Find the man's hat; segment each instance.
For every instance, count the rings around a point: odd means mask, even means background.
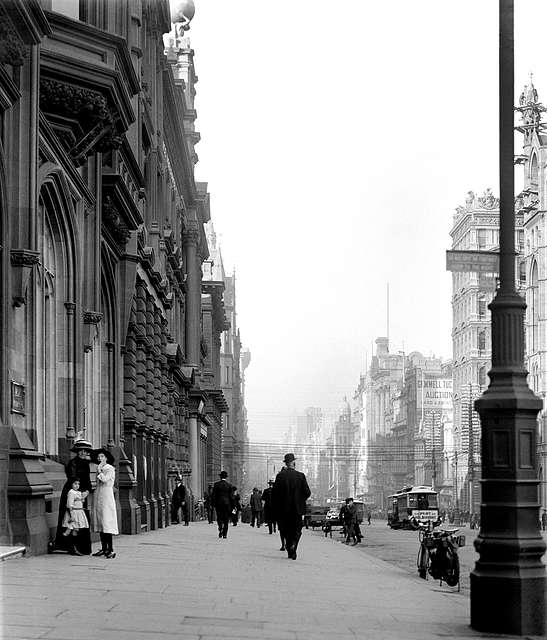
[[[71,449],[72,452],[77,452],[81,450],[91,450],[92,446],[91,442],[88,441],[82,438],[83,439],[78,439],[74,441],[73,447]]]
[[[221,471],[219,475],[221,479],[222,478],[227,478],[228,475],[226,471],[222,470],[224,471]]]
[[[286,453],[284,457],[284,462],[287,463],[295,461],[295,457],[293,453]]]

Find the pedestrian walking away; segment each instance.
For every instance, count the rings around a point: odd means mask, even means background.
[[[285,466],[277,475],[273,486],[272,497],[273,509],[279,527],[280,533],[285,542],[288,558],[296,560],[298,544],[301,536],[302,528],[302,518],[305,514],[306,508],[306,500],[311,494],[305,475],[295,469],[295,457],[293,453],[287,453],[284,457]]]
[[[113,490],[115,478],[114,458],[108,450],[104,449],[100,449],[95,452],[98,465],[97,470],[97,485],[93,507],[94,523],[94,529],[100,533],[101,549],[93,554],[95,556],[104,556],[110,559],[116,558],[116,554],[113,549],[113,545],[112,536],[119,533],[118,528],[116,507]]]
[[[352,539],[354,544],[360,543],[360,531],[358,531],[357,512],[352,497],[347,497],[345,503],[340,512],[340,517],[344,524],[345,534],[345,543],[348,544]]]
[[[272,489],[274,482],[273,480],[269,480],[268,483],[269,486],[262,493],[262,497],[261,499],[264,504],[263,512],[264,516],[264,521],[268,526],[269,534],[276,533],[276,523],[275,518],[272,507]]]
[[[261,521],[262,503],[261,494],[257,487],[254,487],[252,493],[250,497],[251,515],[251,526],[254,527],[256,522],[257,529],[261,527]]]
[[[92,446],[90,442],[78,437],[70,451],[77,454],[65,466],[66,481],[62,490],[59,503],[58,522],[55,541],[49,547],[50,552],[59,550],[72,552],[75,548],[82,555],[91,555],[91,542],[89,528],[80,530],[76,538],[66,536],[66,525],[63,525],[67,508],[68,494],[72,487],[75,478],[79,479],[79,490],[83,495],[82,507],[87,520],[89,521],[90,516],[87,503],[87,497],[92,490],[90,475],[90,469]]]
[[[237,489],[237,487],[233,487],[232,500],[233,506],[231,516],[232,525],[237,526],[239,518],[239,513],[241,510],[241,500],[240,495]]]
[[[212,494],[212,502],[217,514],[218,534],[219,538],[227,539],[228,526],[233,506],[233,486],[227,480],[227,471],[220,471],[220,480],[214,483]]]
[[[212,524],[214,520],[214,509],[212,501],[213,483],[209,483],[207,491],[204,495],[204,507],[206,511],[208,522],[210,524]]]
[[[179,517],[179,511],[182,510],[184,515],[186,503],[186,489],[182,482],[182,477],[178,475],[176,484],[171,497],[171,524],[177,524],[180,522]]]

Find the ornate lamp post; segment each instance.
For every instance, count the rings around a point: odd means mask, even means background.
[[[482,486],[481,529],[474,545],[480,556],[471,575],[471,626],[477,630],[493,633],[543,635],[546,629],[545,608],[545,569],[541,561],[546,546],[539,531],[538,475],[536,454],[537,438],[537,414],[543,405],[527,386],[524,362],[524,314],[526,305],[515,289],[514,157],[514,87],[513,0],[499,0],[500,32],[499,65],[500,126],[500,286],[490,306],[492,317],[492,368],[490,372],[490,387],[474,404],[481,418],[482,438]]]

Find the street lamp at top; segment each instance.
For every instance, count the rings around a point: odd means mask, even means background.
[[[195,12],[194,0],[171,0],[171,22],[178,25],[185,31],[189,29],[189,24],[194,16]]]

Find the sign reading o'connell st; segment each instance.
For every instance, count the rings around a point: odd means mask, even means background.
[[[467,272],[490,273],[499,273],[499,253],[495,252],[470,250],[469,251],[449,250],[446,253],[446,270],[454,272]]]

